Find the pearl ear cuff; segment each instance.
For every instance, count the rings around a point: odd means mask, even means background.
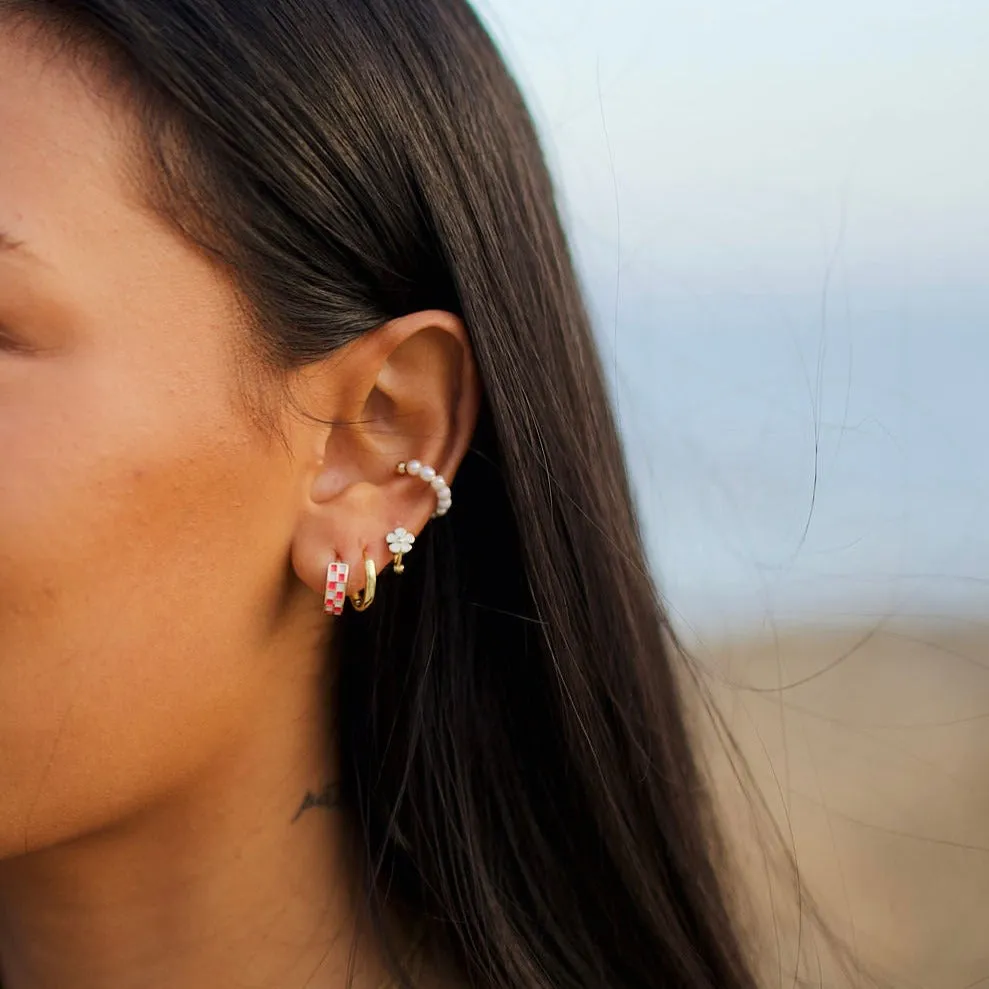
[[[398,463],[396,470],[398,474],[418,477],[431,486],[437,497],[437,506],[431,518],[440,517],[446,514],[452,505],[452,492],[446,481],[432,466],[422,464],[419,460]]]

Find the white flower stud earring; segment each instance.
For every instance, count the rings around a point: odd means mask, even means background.
[[[386,535],[386,539],[390,553],[394,553],[394,572],[400,574],[404,572],[404,565],[401,558],[410,551],[415,541],[415,536],[403,527],[397,527]]]

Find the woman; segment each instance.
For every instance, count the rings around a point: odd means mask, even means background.
[[[0,610],[3,806],[0,834],[0,965],[5,989],[402,986],[744,988],[755,984],[731,911],[685,720],[667,626],[647,571],[619,443],[585,309],[532,121],[493,44],[463,0],[0,0]]]

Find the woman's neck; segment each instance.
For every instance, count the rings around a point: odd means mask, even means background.
[[[305,677],[287,677],[282,697],[266,697],[247,738],[235,739],[195,778],[167,796],[85,836],[0,861],[0,961],[4,989],[166,989],[248,985],[262,989],[340,987],[353,960],[356,967],[354,987],[379,986],[386,976],[372,952],[352,952],[355,925],[353,905],[353,857],[347,853],[347,815],[335,800],[335,769],[326,753],[329,732],[319,702],[321,692]]]

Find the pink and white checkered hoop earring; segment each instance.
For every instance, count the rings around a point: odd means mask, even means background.
[[[349,564],[341,561],[331,561],[327,568],[324,597],[324,612],[338,617],[343,613],[346,597],[346,590],[349,577]]]

